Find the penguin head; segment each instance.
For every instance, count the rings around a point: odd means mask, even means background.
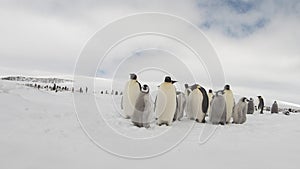
[[[246,97],[242,97],[241,101],[242,100],[244,102],[248,102],[249,101]]]
[[[144,84],[141,89],[141,92],[144,93],[149,93],[149,89],[148,85]]]
[[[260,99],[262,97],[260,96],[256,96]]]
[[[186,89],[190,87],[189,86],[188,84],[184,84],[184,85]]]
[[[164,82],[171,83],[173,84],[177,82],[177,81],[172,80],[170,76],[166,76]]]
[[[213,93],[212,89],[209,89],[209,93]]]
[[[170,76],[166,76],[164,82],[172,83],[171,77]]]
[[[253,101],[253,98],[250,98],[250,101]]]
[[[224,90],[220,90],[215,92],[216,96],[219,96],[224,94]]]
[[[137,80],[137,75],[133,73],[130,74],[130,79],[133,80]]]
[[[224,86],[224,90],[230,90],[230,84],[229,86],[228,84]]]

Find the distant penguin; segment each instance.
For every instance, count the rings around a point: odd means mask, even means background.
[[[172,84],[176,82],[174,81],[172,81],[171,78],[172,77],[166,76],[164,82],[158,87],[158,91],[155,104],[155,113],[158,120],[157,122],[159,126],[160,125],[165,124],[169,126],[170,125],[172,125],[173,120],[176,109],[176,90],[174,85]]]
[[[218,124],[225,125],[226,123],[226,101],[224,95],[223,97],[224,91],[222,90],[219,91],[218,90],[214,96],[213,96],[210,107],[209,118],[210,123],[214,124]]]
[[[209,115],[210,110],[210,107],[212,99],[214,95],[212,89],[209,89],[208,96],[208,102],[209,102],[208,107],[208,111],[207,111]]]
[[[205,122],[205,118],[208,108],[208,97],[205,89],[199,85],[197,84],[196,84],[191,87],[191,89],[192,91],[188,97],[187,114],[188,118],[192,120],[197,120],[195,121],[203,123]]]
[[[274,101],[273,105],[272,103],[271,113],[278,113],[279,112],[278,105],[276,101]]]
[[[282,112],[284,113],[282,114],[286,115],[290,115],[290,111],[286,110]]]
[[[263,114],[264,104],[264,98],[263,100],[262,96],[258,96],[259,102],[258,106],[258,110],[260,110],[260,114]]]
[[[235,104],[233,115],[232,114],[233,119],[233,123],[238,124],[243,124],[246,120],[246,116],[248,109],[248,102],[247,104],[248,99],[246,97],[242,97],[236,105]]]
[[[186,110],[188,107],[187,108],[188,103],[188,98],[190,94],[192,91],[189,85],[188,84],[184,84],[185,89],[184,93],[186,97]],[[184,111],[187,112],[187,111],[188,110]]]
[[[184,116],[184,112],[186,105],[186,99],[187,101],[185,94],[182,92],[177,91],[176,94],[176,110],[174,116],[173,121],[180,120],[178,121],[182,120],[183,116]]]
[[[250,98],[250,99],[248,103],[248,107],[247,114],[253,114],[254,112],[255,107],[254,106],[254,102],[253,98]]]
[[[227,112],[226,118],[226,122],[229,123],[230,123],[233,111],[233,110],[235,103],[235,102],[232,90],[230,89],[230,85],[225,85],[224,90],[224,95],[226,102],[226,114]]]
[[[130,74],[130,80],[126,83],[123,94],[122,103],[121,103],[124,110],[125,119],[126,118],[131,118],[132,114],[133,114],[136,101],[136,100],[140,93],[141,87],[140,83],[137,80],[137,75],[135,74]]]
[[[187,98],[191,92],[191,90],[188,84],[185,84],[185,94]]]
[[[136,100],[135,109],[131,118],[132,124],[138,127],[144,127],[149,128],[150,126],[151,115],[153,111],[151,98],[150,97],[149,92],[149,88],[147,85],[143,85],[141,89],[141,92]]]

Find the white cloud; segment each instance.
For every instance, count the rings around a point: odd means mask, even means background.
[[[78,0],[70,1],[47,0],[43,1],[8,1],[0,1],[0,18],[1,22],[0,33],[0,66],[32,70],[72,73],[77,57],[87,40],[100,28],[113,20],[133,13],[144,12],[161,12],[173,14],[187,19],[201,28],[207,35],[215,47],[223,65],[227,82],[240,89],[253,88],[253,95],[259,92],[268,96],[279,95],[288,101],[299,102],[300,96],[294,95],[295,91],[299,91],[300,60],[299,56],[300,50],[298,46],[300,42],[300,4],[298,0],[284,1],[274,1],[270,0],[262,1],[256,0],[252,1],[218,0],[214,1],[206,0],[197,0],[184,1],[178,0],[156,1],[146,1],[134,0],[125,2],[120,0],[112,1],[82,1]],[[184,50],[173,49],[176,53],[184,52]],[[173,45],[169,45],[159,46],[163,48],[167,46],[171,49]],[[102,72],[112,72],[107,65],[107,69]],[[120,60],[111,60],[112,65]],[[121,56],[121,48],[117,54]],[[140,46],[132,49],[140,49]]]

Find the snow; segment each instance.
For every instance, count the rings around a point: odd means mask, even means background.
[[[120,109],[111,105],[112,97],[117,106],[121,96],[101,95],[96,93],[96,100],[102,108],[102,114],[108,124],[116,131],[127,137],[145,139],[153,137],[158,139],[172,130],[181,134],[193,127],[185,139],[169,151],[161,155],[150,158],[136,160],[116,156],[101,149],[90,140],[82,129],[78,121],[71,92],[53,92],[31,88],[12,82],[0,80],[0,169],[41,168],[45,169],[64,168],[80,169],[85,168],[118,168],[122,167],[134,169],[147,168],[230,168],[299,168],[300,164],[299,157],[300,149],[298,145],[300,141],[300,114],[293,113],[289,116],[281,114],[271,114],[267,112],[263,115],[256,113],[252,115],[247,115],[247,122],[242,125],[213,126],[209,124],[196,124],[186,119],[180,122],[175,122],[172,127],[151,125],[149,130],[132,126],[129,120],[123,119],[119,113]],[[132,146],[133,152],[140,152],[150,150],[173,142],[171,138],[161,142],[157,141],[141,150]],[[122,148],[128,145],[118,144],[118,137],[106,137],[102,134],[101,139],[111,141],[111,147]],[[84,100],[93,93],[75,95]],[[109,86],[104,81],[105,85],[98,84],[99,88]],[[107,124],[99,123],[100,128]],[[85,115],[79,113],[80,117]]]

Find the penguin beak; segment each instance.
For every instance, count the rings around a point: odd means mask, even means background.
[[[172,80],[173,81],[171,81],[173,85],[175,83],[179,81],[176,81]]]

